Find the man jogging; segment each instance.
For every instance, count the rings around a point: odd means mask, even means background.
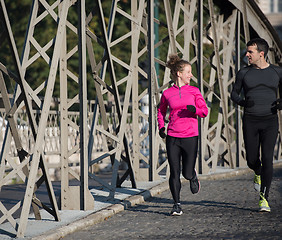
[[[269,193],[273,172],[273,159],[274,149],[278,133],[278,121],[277,110],[282,109],[282,103],[277,97],[278,89],[282,82],[282,68],[268,63],[265,58],[267,54],[269,47],[266,41],[261,38],[255,38],[247,43],[247,51],[246,55],[250,65],[240,70],[236,76],[236,80],[231,93],[231,99],[237,104],[244,107],[243,122],[243,134],[246,152],[247,165],[255,172],[254,183],[255,189],[260,192],[259,207],[260,211],[270,212],[270,208],[268,202]],[[240,96],[242,88],[244,93],[244,99]]]

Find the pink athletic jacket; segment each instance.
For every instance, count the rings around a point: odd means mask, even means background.
[[[197,116],[202,117],[206,117],[208,113],[208,109],[205,101],[198,88],[190,85],[185,85],[180,88],[174,84],[173,86],[163,92],[158,109],[157,117],[159,130],[165,126],[165,119],[167,108],[168,106],[170,111],[169,118],[169,122],[167,131],[167,135],[174,137],[183,138],[198,136],[198,121]],[[187,110],[187,105],[191,105],[195,106],[196,110],[195,114]]]

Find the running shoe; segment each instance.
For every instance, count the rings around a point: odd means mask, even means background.
[[[260,193],[259,207],[259,211],[262,212],[270,212],[271,210],[269,206],[268,202],[264,196],[264,194],[262,193]]]
[[[190,181],[190,189],[193,194],[197,194],[200,190],[200,183],[198,179],[196,169],[195,171],[195,175]]]
[[[183,214],[183,211],[182,211],[180,203],[175,203],[173,206],[173,208],[171,212],[171,215],[174,216],[179,216]]]
[[[260,191],[261,183],[261,177],[262,176],[258,175],[255,174],[253,182],[254,182],[254,189],[259,192]]]

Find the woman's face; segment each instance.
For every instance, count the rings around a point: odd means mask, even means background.
[[[191,78],[193,77],[191,66],[187,64],[187,66],[186,64],[182,72],[178,72],[178,76],[183,85],[189,85],[190,83]]]

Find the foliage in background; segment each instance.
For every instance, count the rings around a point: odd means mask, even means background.
[[[19,54],[21,57],[25,40],[26,30],[28,26],[30,12],[32,0],[22,0],[20,1],[6,1],[6,5]],[[26,73],[26,79],[30,86],[34,89],[47,80],[49,72],[49,66],[43,58],[38,58],[28,69]],[[49,15],[35,27],[34,38],[43,46],[56,37],[57,22]],[[86,0],[87,16],[92,9],[93,18],[88,28],[99,38],[102,39],[102,29],[99,20],[98,7],[96,1],[90,0]],[[131,27],[131,22],[120,14],[116,14],[114,23],[115,22],[112,40],[116,39],[128,32]],[[112,54],[129,64],[131,49],[131,41],[130,38],[117,46],[111,48]],[[164,44],[159,49],[159,57],[161,61],[166,62],[169,40],[167,36],[167,25],[161,24],[158,27],[159,40],[164,40]],[[4,63],[9,69],[14,70],[14,66],[12,58],[7,46],[6,39],[0,46],[0,61]],[[88,60],[87,70],[88,88],[88,99],[95,99],[95,93],[94,82]],[[77,76],[78,72],[78,53],[68,60],[68,69]],[[68,51],[75,47],[78,41],[77,35],[68,29],[67,32],[68,37],[67,44]],[[102,1],[106,27],[109,23],[112,1]],[[69,9],[68,20],[76,27],[78,23],[78,17],[76,5]],[[114,63],[117,81],[128,75],[127,70],[120,65]],[[68,96],[71,98],[78,94],[78,84],[73,81],[69,81],[68,86]],[[98,64],[104,53],[104,49],[96,43],[92,43]],[[159,10],[159,19],[162,23],[166,23],[163,1],[158,0]],[[127,0],[123,0],[118,2],[120,8],[129,13],[131,12],[131,3]],[[148,67],[147,60],[147,53],[140,58],[140,65],[146,72]],[[54,92],[54,97],[60,97],[60,91],[59,76],[57,76]],[[164,66],[159,65],[158,81],[161,86],[164,74]],[[149,83],[140,76],[140,92],[147,88]],[[208,58],[212,53],[212,49],[209,44],[204,44],[204,53]],[[139,44],[140,49],[145,46],[147,41],[146,36],[141,33]],[[209,78],[210,68],[205,68],[203,75],[206,82]],[[15,82],[7,83],[10,93],[13,93]],[[119,85],[119,91],[121,95],[124,93],[126,84]],[[182,35],[179,35],[176,40],[183,44],[184,39]],[[39,15],[46,9],[39,3]],[[193,66],[193,75],[197,78],[197,73],[195,63]],[[105,80],[108,84],[111,84],[109,75],[107,72]],[[190,49],[191,58],[196,54],[193,48]],[[47,53],[51,59],[53,53],[51,48]],[[171,8],[173,12],[175,2],[171,0]],[[35,49],[31,47],[31,56],[36,53]],[[179,24],[183,23],[183,19],[179,19]],[[44,90],[39,94],[44,97]],[[48,1],[50,5],[56,1]],[[206,24],[207,18],[204,22]]]

